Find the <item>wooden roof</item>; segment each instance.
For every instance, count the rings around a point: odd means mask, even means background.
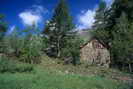
[[[95,37],[92,38],[88,41],[79,47],[81,48],[81,49],[87,45],[89,43],[94,40],[96,40],[106,48],[108,48],[108,46],[97,38]]]

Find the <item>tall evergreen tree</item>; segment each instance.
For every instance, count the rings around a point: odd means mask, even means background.
[[[96,11],[95,19],[94,26],[93,24],[94,29],[103,29],[104,28],[106,23],[105,24],[106,18],[106,12],[107,10],[105,1],[101,1],[99,5],[99,7]]]
[[[133,50],[133,39],[132,41],[133,36],[133,32],[131,24],[129,22],[127,17],[125,13],[122,13],[121,17],[117,20],[117,24],[112,33],[114,37],[114,38],[111,42],[111,53],[112,53],[114,58],[113,58],[115,63],[119,66],[124,68],[127,66],[123,66],[128,64],[130,66],[128,67],[131,73],[132,70],[131,65],[133,62],[132,57],[133,59],[133,54],[132,56]]]
[[[129,65],[128,67],[131,72],[132,70],[132,62],[133,54],[132,56],[133,50],[132,52],[133,44],[132,39],[133,35],[132,24],[131,24],[133,20],[132,21],[132,17],[133,15],[131,14],[133,9],[133,0],[115,0],[111,7],[112,8],[106,9],[108,10],[104,12],[105,16],[105,18],[101,18],[103,22],[104,21],[105,21],[105,25],[104,28],[99,27],[101,26],[95,25],[93,26],[97,26],[97,29],[94,30],[94,35],[104,42],[108,46],[112,56],[111,57],[113,63],[120,67],[122,67],[124,65]],[[101,15],[102,14],[98,11],[97,10],[96,15],[97,17]],[[96,18],[96,19],[97,22],[102,21]],[[128,66],[124,66],[123,68],[127,67]],[[101,7],[100,5],[99,8]]]
[[[61,56],[61,51],[64,46],[66,43],[66,39],[68,36],[68,34],[71,35],[68,33],[72,32],[74,25],[73,25],[71,16],[70,16],[68,8],[66,3],[65,0],[60,0],[60,1],[56,8],[55,9],[54,14],[52,20],[48,22],[44,31],[44,34],[48,36],[47,37],[49,41],[50,46],[53,47],[54,51],[56,56],[59,57]]]
[[[99,7],[96,11],[95,20],[93,27],[94,31],[94,35],[97,39],[98,38],[109,47],[110,33],[109,35],[110,31],[110,30],[107,29],[107,24],[108,20],[107,22],[108,15],[108,11],[105,1],[101,0],[100,5],[99,3]]]
[[[2,39],[4,35],[7,30],[7,26],[4,20],[4,15],[0,14],[0,41]]]
[[[121,16],[123,12],[127,15],[128,20],[131,22],[133,22],[132,20],[133,18],[133,14],[132,16],[133,10],[133,0],[114,0],[114,2],[111,7],[108,11],[109,11],[108,14],[108,28],[111,29],[115,26],[117,22],[117,18],[121,18],[119,17]]]

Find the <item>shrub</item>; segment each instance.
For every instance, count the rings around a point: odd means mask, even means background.
[[[33,70],[33,66],[29,64],[20,64],[19,62],[15,61],[12,60],[7,58],[8,57],[0,57],[0,73],[11,72],[9,73],[22,72],[31,72]]]
[[[13,55],[19,57],[20,55],[20,51],[21,53],[22,47],[23,49],[25,44],[24,43],[24,38],[22,37],[18,37],[18,33],[16,32],[12,33],[11,35],[7,36],[5,36],[2,43],[4,43],[0,45],[2,45],[1,50],[2,52],[8,55],[12,55],[13,57]]]
[[[12,72],[10,73],[15,72],[15,68],[16,68],[15,62],[12,61],[5,57],[1,57],[0,60],[0,71],[1,73],[6,72]]]
[[[20,60],[24,62],[32,64],[35,63],[39,63],[41,61],[40,58],[42,53],[41,52],[43,45],[42,47],[42,42],[43,42],[41,37],[37,35],[33,35],[25,37],[25,45],[21,52]]]
[[[29,64],[18,64],[15,70],[18,72],[29,72],[33,71],[33,65]]]
[[[80,63],[80,45],[82,44],[82,40],[76,37],[76,38],[68,40],[65,48],[63,48],[62,53],[62,57],[66,60],[64,61],[69,63],[70,62],[75,65]]]
[[[20,61],[24,61],[23,62],[32,64],[35,63],[39,63],[40,61],[41,51],[43,47],[43,41],[41,37],[42,36],[30,34],[22,37],[17,36],[19,35],[13,34],[12,35],[5,37],[3,41],[3,44],[1,44],[2,46],[0,50],[1,50],[1,52],[9,56],[18,57],[16,58]]]

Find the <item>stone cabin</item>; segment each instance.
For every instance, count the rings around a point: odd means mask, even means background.
[[[87,65],[94,65],[103,66],[108,68],[110,64],[110,53],[106,46],[101,42],[95,38],[92,39],[86,43],[81,46],[80,48],[81,50],[80,49],[81,53],[80,55],[81,59],[81,62],[87,63]]]

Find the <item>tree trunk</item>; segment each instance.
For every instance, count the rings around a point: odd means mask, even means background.
[[[129,71],[132,72],[132,68],[130,62],[129,65]]]
[[[125,64],[123,62],[122,67],[122,71],[126,70],[125,69]]]
[[[58,40],[57,45],[57,56],[59,59],[61,55],[60,48],[60,37],[56,40]]]

